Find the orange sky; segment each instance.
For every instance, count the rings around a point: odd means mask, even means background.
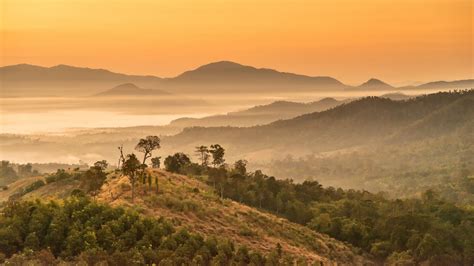
[[[174,76],[184,71],[212,61],[230,60],[258,67],[267,67],[285,71],[313,75],[328,75],[350,84],[356,84],[374,76],[395,84],[418,81],[463,79],[473,77],[473,0],[272,0],[132,0],[0,0],[1,55],[0,65],[27,63],[49,66],[60,64],[105,68],[119,72],[165,76]]]

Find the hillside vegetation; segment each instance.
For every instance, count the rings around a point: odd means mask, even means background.
[[[220,250],[213,251],[208,245],[214,241],[219,248],[223,245],[230,245],[225,256],[226,261],[236,261],[238,256],[244,256],[244,261],[257,260],[253,265],[263,265],[265,261],[271,265],[272,260],[279,264],[291,264],[295,261],[328,265],[343,264],[359,264],[370,261],[357,253],[348,245],[299,225],[273,215],[230,200],[221,199],[215,192],[213,188],[196,179],[159,170],[150,170],[149,175],[158,179],[158,193],[155,185],[149,186],[141,183],[137,188],[136,198],[132,204],[130,182],[126,176],[110,174],[100,190],[93,190],[90,185],[91,180],[87,181],[87,171],[63,171],[41,178],[45,184],[18,197],[17,192],[39,179],[22,179],[9,186],[16,191],[8,202],[4,202],[4,213],[13,213],[8,216],[0,219],[0,234],[4,234],[4,242],[0,242],[0,250],[8,257],[17,253],[10,260],[33,260],[36,256],[31,256],[28,250],[42,256],[40,260],[61,261],[107,261],[113,264],[116,257],[138,260],[137,265],[141,261],[158,263],[163,260],[178,261],[189,261],[201,259],[208,261],[224,260]],[[156,249],[155,255],[144,248],[150,240],[142,237],[141,226],[135,222],[129,226],[138,226],[136,236],[126,235],[127,240],[132,236],[138,242],[124,242],[125,234],[112,230],[120,244],[110,246],[114,241],[103,236],[104,225],[79,224],[87,221],[67,222],[74,226],[65,230],[64,238],[57,240],[65,248],[52,249],[52,255],[43,250],[51,244],[46,230],[44,236],[35,235],[39,240],[31,241],[33,231],[20,233],[21,238],[13,242],[15,232],[1,231],[16,219],[30,219],[39,215],[39,211],[29,213],[32,218],[18,217],[13,214],[23,209],[31,209],[28,205],[46,211],[44,220],[47,224],[37,225],[48,228],[48,224],[54,222],[50,215],[63,217],[59,213],[67,210],[71,211],[90,210],[88,220],[101,222],[109,226],[113,226],[104,219],[125,220],[133,219],[141,223],[137,216],[154,218],[165,217],[157,223],[164,223],[176,228],[168,230],[169,237],[164,236],[153,245]],[[187,248],[186,239],[200,243],[210,249],[210,254],[203,255],[199,248],[184,257],[180,247]],[[19,200],[25,201],[40,199],[63,200],[50,203],[13,203]],[[91,193],[97,202],[86,199],[82,200],[78,189]],[[97,238],[93,244],[95,248],[89,248],[91,232],[103,228],[95,233]],[[177,245],[165,248],[168,252],[161,251],[163,246],[170,241],[178,241]],[[118,215],[133,215],[120,218],[113,216],[95,216],[105,212]],[[72,244],[71,233],[77,234],[81,239]],[[74,219],[74,215],[68,214],[69,219]],[[124,212],[120,207],[129,210]],[[18,251],[24,251],[19,256]],[[71,194],[76,196],[70,199]],[[148,222],[147,218],[142,222]]]
[[[369,97],[341,105],[326,111],[307,114],[291,119],[279,121],[266,125],[246,128],[224,127],[202,128],[187,128],[182,133],[162,139],[166,150],[180,150],[190,153],[194,147],[204,143],[213,143],[217,142],[226,147],[228,157],[234,160],[242,158],[249,160],[251,169],[261,169],[280,178],[291,178],[300,182],[310,178],[329,185],[360,189],[367,189],[374,192],[384,191],[393,197],[419,196],[423,191],[431,188],[456,202],[473,202],[472,192],[474,167],[474,90],[469,91],[438,93],[401,101],[394,101],[385,98]]]

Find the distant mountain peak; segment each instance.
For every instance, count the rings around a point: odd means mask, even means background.
[[[233,68],[242,68],[247,67],[243,65],[235,62],[229,61],[227,61],[223,60],[225,61],[220,61],[212,62],[208,64],[203,65],[197,68],[198,69],[220,69],[224,68],[228,69]]]
[[[387,89],[392,88],[394,87],[380,80],[375,78],[372,78],[367,81],[359,86],[358,87],[358,88],[381,89]]]
[[[113,88],[112,89],[112,90],[125,89],[142,89],[140,88],[136,85],[132,83],[126,83],[118,85]]]
[[[130,96],[151,95],[162,95],[167,94],[166,92],[159,90],[145,89],[141,88],[136,85],[132,83],[125,83],[116,86],[106,91],[105,91],[95,95],[98,96]]]

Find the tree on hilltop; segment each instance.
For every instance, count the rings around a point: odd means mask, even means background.
[[[137,159],[136,155],[132,153],[126,156],[126,160],[123,162],[122,169],[123,174],[127,175],[130,181],[132,188],[132,202],[134,201],[135,193],[135,184],[138,178],[138,174],[142,167],[142,165],[138,159]]]

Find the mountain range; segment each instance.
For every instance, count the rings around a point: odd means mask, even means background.
[[[394,101],[387,98],[375,97],[368,97],[346,103],[325,111],[306,114],[290,119],[277,121],[266,125],[243,128],[231,127],[215,127],[205,128],[201,127],[185,128],[183,132],[174,136],[166,138],[163,146],[167,146],[184,151],[189,151],[196,146],[208,143],[218,143],[229,148],[232,153],[242,156],[250,154],[260,154],[272,152],[274,156],[290,154],[307,154],[321,152],[327,152],[361,146],[394,141],[403,142],[447,135],[464,130],[467,136],[468,125],[474,124],[474,89],[466,92],[454,93],[439,93],[421,96],[405,101]]]
[[[193,127],[197,126],[204,127],[229,126],[243,127],[267,124],[279,120],[292,118],[303,114],[322,111],[332,108],[348,101],[349,100],[337,100],[333,98],[325,98],[318,101],[307,103],[284,101],[278,101],[265,105],[261,105],[240,111],[232,112],[221,115],[208,116],[203,118],[188,118],[186,117],[177,119],[171,122],[169,126],[180,127]]]
[[[316,77],[276,71],[272,69],[251,67],[228,61],[220,61],[201,66],[193,70],[187,71],[173,78],[163,78],[152,76],[131,75],[116,73],[102,69],[95,69],[61,65],[50,67],[44,67],[26,64],[13,65],[0,67],[0,79],[2,87],[2,96],[83,96],[97,94],[107,89],[125,83],[132,83],[141,88],[148,89],[157,89],[173,93],[200,94],[211,93],[215,94],[230,93],[255,93],[288,92],[334,91],[355,90],[393,90],[397,88],[377,79],[372,79],[359,86],[349,86],[333,78],[324,76]],[[405,89],[449,89],[453,88],[460,89],[474,87],[474,79],[455,81],[441,81],[431,82],[417,86],[401,87]]]

